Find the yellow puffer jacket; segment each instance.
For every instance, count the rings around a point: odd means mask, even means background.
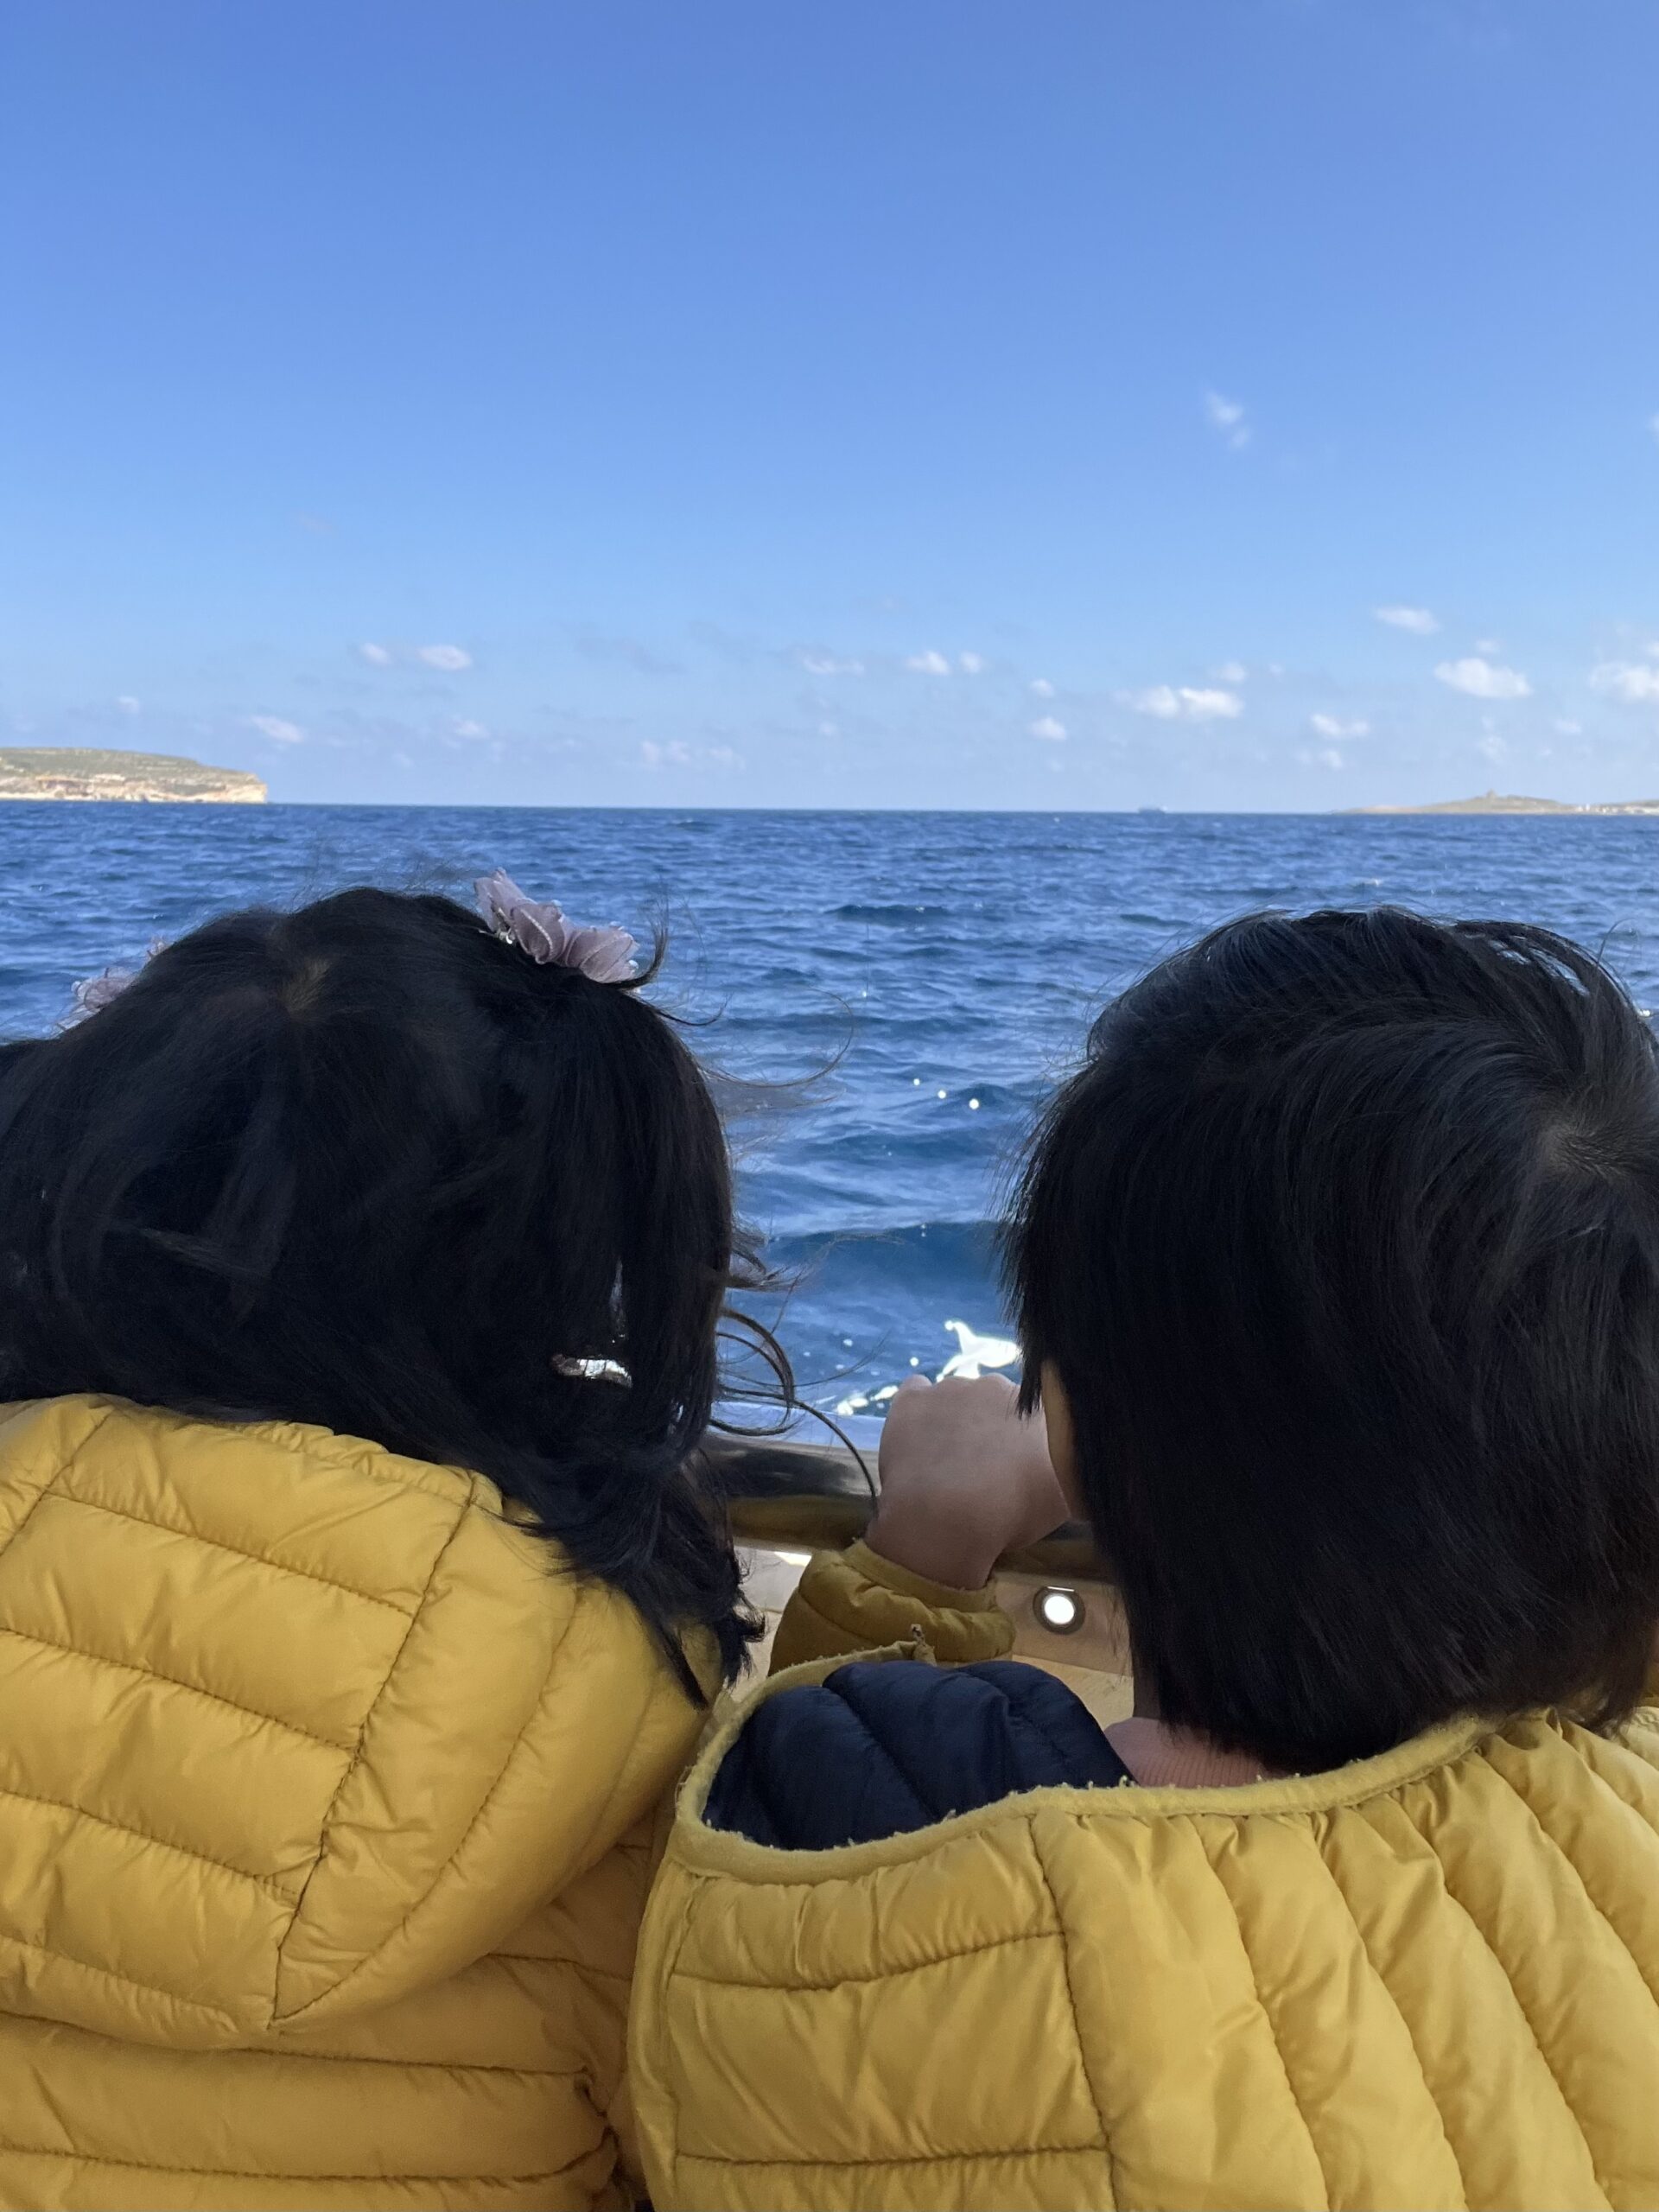
[[[1548,1718],[1455,1726],[1337,1773],[1228,1789],[1043,1789],[887,1840],[823,1852],[777,1851],[706,1826],[702,1815],[716,1768],[757,1707],[753,1700],[719,1725],[688,1779],[640,1942],[633,2029],[634,2094],[658,2212],[744,2208],[1492,2207],[1659,2207],[1659,1736],[1637,1727],[1621,1745]],[[837,1661],[793,1669],[759,1693],[761,1700],[830,1673]]]
[[[215,1427],[108,1402],[73,1398],[0,1412],[0,2204],[8,2207],[588,2207],[632,2201],[620,2164],[627,1989],[658,1806],[689,1753],[702,1719],[626,1601],[556,1572],[546,1544],[511,1524],[489,1483],[309,1428]]]

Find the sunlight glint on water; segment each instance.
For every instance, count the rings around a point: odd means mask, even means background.
[[[498,864],[583,919],[668,920],[673,948],[660,995],[706,1026],[691,1033],[703,1054],[738,1077],[798,1077],[835,1063],[823,1084],[739,1118],[745,1209],[796,1284],[781,1323],[808,1396],[824,1407],[869,1401],[912,1372],[937,1374],[965,1348],[950,1322],[983,1339],[1008,1335],[994,1277],[989,1224],[1033,1109],[1081,1049],[1089,1019],[1107,995],[1203,927],[1255,906],[1401,901],[1444,913],[1526,916],[1600,946],[1647,1005],[1659,987],[1659,823],[1639,819],[1373,819],[1317,817],[862,815],[41,805],[1,806],[0,1027],[8,1036],[44,1029],[65,1007],[72,982],[232,904],[296,900],[364,879],[397,887],[457,887]]]

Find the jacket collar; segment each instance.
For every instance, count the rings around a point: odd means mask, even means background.
[[[1489,1718],[1464,1717],[1430,1730],[1380,1756],[1320,1774],[1276,1777],[1240,1785],[1090,1789],[1065,1787],[1027,1792],[919,1829],[877,1840],[813,1852],[783,1851],[707,1825],[703,1815],[715,1777],[738,1736],[767,1700],[794,1688],[819,1683],[848,1662],[845,1654],[783,1670],[754,1689],[726,1693],[718,1700],[702,1744],[681,1784],[673,1820],[677,1855],[685,1866],[760,1882],[798,1883],[807,1867],[825,1877],[849,1878],[879,1866],[920,1859],[944,1839],[987,1831],[1046,1808],[1095,1821],[1217,1815],[1236,1821],[1332,1810],[1382,1797],[1466,1758],[1501,1728]],[[924,1643],[909,1642],[859,1656],[879,1664],[934,1663]]]

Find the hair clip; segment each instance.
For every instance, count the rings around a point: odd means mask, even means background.
[[[633,978],[636,940],[619,925],[578,925],[569,922],[557,903],[532,901],[502,869],[476,880],[477,910],[493,935],[517,946],[538,964],[556,965],[577,970],[596,983],[619,983]]]
[[[76,981],[72,988],[70,1008],[60,1020],[60,1028],[73,1027],[110,1005],[135,979],[137,970],[111,968],[89,977]]]
[[[113,1002],[137,978],[142,969],[111,968],[75,982],[72,987],[70,1007],[59,1022],[60,1031],[78,1026]],[[163,949],[165,941],[157,938],[147,948],[144,965]]]

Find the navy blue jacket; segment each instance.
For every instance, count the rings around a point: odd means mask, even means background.
[[[1051,1785],[1114,1786],[1132,1779],[1087,1708],[1067,1687],[1037,1668],[1006,1661],[952,1668],[890,1661],[849,1662],[819,1685],[785,1690],[761,1702],[719,1769],[705,1814],[708,1822],[776,1848],[815,1850],[910,1832],[1019,1792]]]

